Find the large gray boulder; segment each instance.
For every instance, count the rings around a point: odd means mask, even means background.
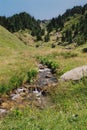
[[[87,66],[86,65],[84,66],[78,67],[71,70],[63,74],[60,78],[61,79],[66,81],[69,80],[79,80],[85,76],[87,76]]]

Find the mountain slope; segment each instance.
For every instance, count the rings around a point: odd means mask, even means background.
[[[52,19],[47,26],[47,30],[49,34],[50,33],[54,31],[55,33],[53,34],[57,33],[57,32],[62,34],[61,39],[61,41],[63,45],[71,44],[72,43],[76,43],[76,45],[80,45],[86,43],[87,41],[87,5],[86,3],[83,7],[81,6],[76,6],[71,9],[66,10],[66,11],[63,15],[59,15],[58,17]],[[60,39],[58,39],[59,37],[57,34],[56,41],[59,41]]]
[[[7,47],[15,49],[24,47],[24,44],[15,36],[3,27],[1,25],[0,28],[0,47],[5,47],[6,48]]]
[[[11,32],[19,32],[17,31],[22,30],[29,29],[30,30],[30,34],[33,36],[36,36],[38,41],[39,39],[40,41],[42,34],[43,36],[43,30],[41,29],[39,21],[37,20],[33,17],[27,13],[25,12],[21,12],[23,13],[16,14],[10,17],[8,17],[0,16],[0,25],[2,25],[3,26]]]
[[[21,81],[22,82],[25,78],[27,76],[27,72],[31,69],[35,67],[35,62],[33,58],[31,57],[30,52],[30,51],[24,43],[20,41],[17,37],[12,34],[7,30],[1,26],[0,27],[0,69],[1,67],[0,72],[0,93],[2,93],[2,91],[7,91],[9,87],[8,85],[11,79],[13,80],[14,85],[10,86],[13,87],[10,89],[14,88],[17,83],[17,82]]]

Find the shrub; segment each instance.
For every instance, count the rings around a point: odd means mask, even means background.
[[[3,82],[0,86],[0,94],[3,94],[7,92],[7,85],[4,83]]]
[[[83,53],[87,53],[87,48],[83,48],[82,51]]]
[[[10,79],[9,86],[12,88],[16,88],[21,85],[22,85],[22,81],[23,81],[21,77],[15,76],[14,76]]]
[[[27,74],[28,78],[28,82],[31,83],[34,77],[36,77],[37,73],[37,70],[30,70]]]
[[[55,48],[57,46],[54,44],[52,44],[52,48]]]
[[[80,36],[79,38],[79,35],[76,39],[77,45],[80,46],[78,45],[83,45],[85,42],[84,37]]]
[[[22,85],[23,82],[26,76],[26,75],[19,73],[21,74],[17,74],[16,76],[16,74],[11,77],[8,83],[1,83],[0,86],[0,94],[7,93],[12,90],[17,88]],[[30,84],[35,76],[36,76],[37,72],[36,70],[29,70],[31,71],[27,72],[27,77],[26,81],[27,79]]]
[[[36,48],[40,47],[38,46],[40,45],[36,44]]]
[[[47,67],[51,69],[53,73],[57,71],[56,70],[59,66],[56,62],[50,59],[47,58],[49,57],[39,57],[39,59],[41,63],[41,64],[46,65],[47,65]]]
[[[49,32],[46,36],[45,34],[44,41],[47,42],[50,40]]]
[[[1,83],[0,88],[0,94],[6,93],[13,89],[14,89],[22,85],[24,77],[22,74],[18,74],[20,75],[14,75],[10,78],[9,82],[5,83]]]

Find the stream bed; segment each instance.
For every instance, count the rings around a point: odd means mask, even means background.
[[[43,109],[44,108],[50,105],[51,105],[49,99],[50,101],[49,96],[47,96],[43,90],[44,90],[44,87],[55,86],[56,86],[58,82],[56,77],[53,73],[52,75],[51,69],[47,68],[47,66],[42,66],[44,65],[40,64],[38,66],[38,73],[36,81],[34,83],[30,84],[27,83],[16,89],[12,91],[9,95],[1,97],[0,100],[0,115],[8,113],[9,111],[14,109],[15,108],[22,108],[26,106],[30,106],[34,105],[38,107]]]

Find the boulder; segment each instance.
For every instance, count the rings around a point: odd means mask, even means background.
[[[60,78],[61,79],[66,81],[69,80],[79,80],[85,76],[87,76],[87,66],[80,66],[82,67],[78,67],[71,70],[63,74]]]

